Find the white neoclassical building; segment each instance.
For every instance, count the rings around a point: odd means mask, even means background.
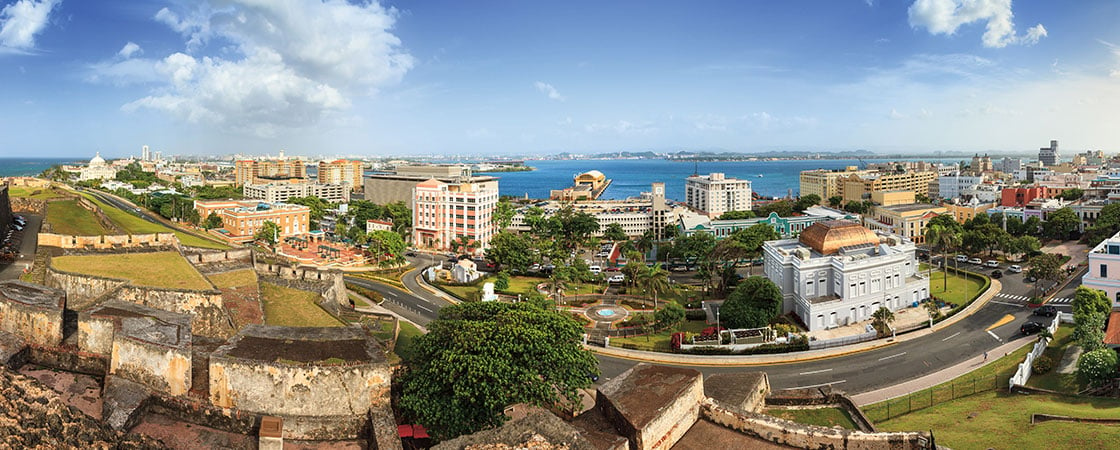
[[[835,220],[817,223],[805,229],[798,238],[770,241],[764,243],[764,270],[767,277],[779,286],[784,296],[783,313],[794,312],[811,331],[836,327],[869,320],[873,312],[884,306],[893,311],[929,298],[929,280],[919,272],[913,243],[896,235],[874,232],[853,221]]]
[[[90,161],[87,167],[79,169],[79,181],[109,179],[110,180],[116,177],[117,170],[111,166],[109,166],[105,160],[101,158],[98,152]]]

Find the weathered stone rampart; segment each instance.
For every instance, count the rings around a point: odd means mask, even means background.
[[[55,346],[61,343],[63,336],[63,315],[66,302],[66,295],[64,291],[14,280],[0,282],[0,330],[20,336],[30,344],[46,346]]]
[[[39,215],[44,215],[46,210],[47,204],[46,200],[21,197],[11,197],[10,199],[11,211]]]
[[[325,300],[325,306],[336,312],[338,308],[348,306],[349,302],[343,277],[344,273],[338,269],[293,267],[283,265],[266,263],[257,261],[254,265],[254,269],[262,280],[283,286],[304,290],[321,293]]]
[[[238,262],[251,263],[252,259],[252,250],[248,248],[244,248],[225,250],[217,250],[194,247],[182,246],[181,250],[184,257],[188,262],[195,265],[228,262]]]
[[[112,234],[88,236],[64,235],[44,232],[38,234],[38,245],[68,249],[92,249],[97,250],[127,248],[159,248],[163,247],[178,248],[180,244],[177,237],[172,233],[132,234]]]

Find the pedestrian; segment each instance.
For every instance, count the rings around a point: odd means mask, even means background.
[[[985,362],[988,358],[988,352],[985,351],[983,354],[983,359]]]

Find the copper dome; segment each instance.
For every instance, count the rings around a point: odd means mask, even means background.
[[[835,254],[843,247],[871,244],[877,244],[881,241],[876,234],[867,228],[855,222],[840,220],[818,222],[803,230],[799,237],[799,242],[808,246],[821,255],[828,255]]]

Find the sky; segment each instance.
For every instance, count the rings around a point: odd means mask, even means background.
[[[1120,152],[1120,26],[1120,1],[1100,0],[1069,2],[992,0],[668,1],[485,1],[399,0],[386,2],[323,0],[0,0],[0,156],[127,156],[148,145],[167,154],[275,154],[390,156],[535,154],[700,150],[748,152],[783,150],[833,151],[862,149],[900,153],[946,151],[1031,153],[1057,138],[1064,154],[1091,149]]]

